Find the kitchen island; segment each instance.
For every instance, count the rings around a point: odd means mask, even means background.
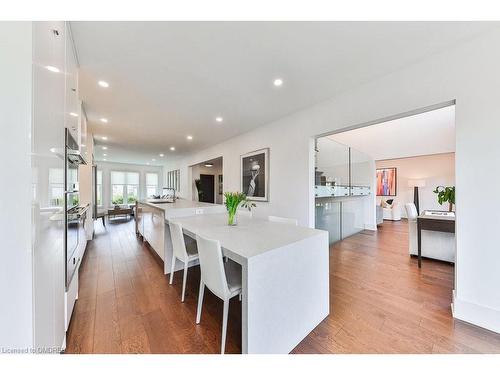
[[[136,223],[136,233],[142,237],[162,260],[164,263],[164,274],[170,273],[173,249],[168,224],[168,219],[199,215],[221,213],[226,213],[225,207],[221,205],[181,199],[177,199],[174,203],[153,203],[143,200],[136,202],[136,213],[135,217]],[[179,261],[175,268],[176,271],[182,269],[182,265]]]
[[[199,235],[220,241],[223,255],[240,265],[242,270],[242,353],[288,353],[310,333],[329,313],[329,257],[328,232],[294,225],[241,216],[236,226],[227,226],[227,214],[207,214],[186,217],[170,218],[166,220],[182,224],[184,234],[194,239]]]

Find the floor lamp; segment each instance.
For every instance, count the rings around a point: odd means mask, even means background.
[[[418,189],[426,186],[425,180],[421,179],[417,179],[419,180],[408,180],[408,185],[409,187],[413,187],[414,191],[414,203],[416,207],[417,212],[418,216],[420,214],[419,203],[419,193]]]

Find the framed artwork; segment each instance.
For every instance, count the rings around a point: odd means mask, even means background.
[[[224,175],[220,174],[218,176],[218,194],[221,195],[223,194],[223,176]]]
[[[260,201],[268,201],[269,199],[268,191],[269,181],[269,148],[254,151],[241,156],[241,191],[246,194],[249,200]]]
[[[377,196],[397,196],[397,172],[396,168],[383,168],[376,170],[377,188],[376,193],[377,191]]]

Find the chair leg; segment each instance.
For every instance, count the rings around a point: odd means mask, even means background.
[[[201,319],[202,306],[203,302],[204,292],[204,285],[203,280],[200,280],[199,295],[198,300],[197,313],[196,320],[196,324],[199,324]]]
[[[182,295],[181,302],[184,302],[185,297],[185,293],[187,278],[188,268],[188,264],[187,260],[184,264],[183,282],[182,291]]]
[[[175,265],[176,259],[174,254],[172,257],[172,262],[170,276],[169,284],[172,284],[173,282],[173,278],[175,267]]]
[[[222,333],[221,350],[221,354],[224,354],[225,350],[226,334],[227,328],[228,312],[229,304],[229,300],[225,300],[224,302],[223,309],[223,320]]]

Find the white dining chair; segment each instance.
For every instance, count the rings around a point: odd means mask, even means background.
[[[276,222],[283,223],[291,224],[293,225],[298,226],[298,221],[297,219],[289,218],[274,216],[268,216],[268,220],[272,222]]]
[[[188,246],[186,246],[182,229],[182,227],[179,223],[171,222],[169,224],[173,250],[171,271],[170,275],[170,279],[169,283],[172,284],[173,282],[173,277],[175,269],[176,259],[177,259],[184,263],[183,283],[182,288],[182,294],[181,301],[184,302],[188,268],[189,263],[198,259],[198,254],[196,244],[195,242],[189,242]]]
[[[234,297],[241,294],[242,290],[241,267],[233,261],[223,262],[221,246],[219,241],[204,238],[201,236],[196,236],[197,240],[201,273],[197,312],[196,320],[196,324],[200,324],[205,285],[213,294],[223,300],[223,318],[222,331],[221,354],[224,354],[225,348],[227,325],[229,306],[229,300]]]
[[[253,213],[247,209],[243,208],[239,209],[238,210],[238,215],[242,217],[252,218],[253,217]]]

